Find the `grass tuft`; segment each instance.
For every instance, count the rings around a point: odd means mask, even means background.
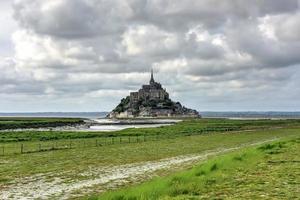
[[[218,166],[215,162],[210,168],[210,171],[214,171],[218,170]]]
[[[285,143],[283,142],[279,142],[277,143],[271,144],[267,144],[260,147],[258,149],[265,152],[265,153],[273,155],[271,154],[279,154],[284,152],[282,151],[285,147],[286,149]]]
[[[245,159],[246,155],[245,152],[244,154],[235,156],[233,158],[234,161],[243,161]]]
[[[195,173],[195,176],[202,176],[206,175],[206,172],[203,170],[200,171]]]

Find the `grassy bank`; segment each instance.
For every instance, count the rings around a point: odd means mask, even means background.
[[[300,174],[299,168],[300,158],[299,154],[300,150],[300,136],[296,139],[286,139],[279,142],[275,142],[254,148],[249,148],[215,158],[197,166],[190,170],[186,171],[164,178],[158,178],[150,182],[134,187],[127,188],[119,191],[108,192],[99,197],[92,197],[88,199],[115,200],[137,200],[174,199],[178,200],[189,199],[280,199],[297,199],[299,194]]]

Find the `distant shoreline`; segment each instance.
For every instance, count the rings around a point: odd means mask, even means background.
[[[239,112],[231,111],[226,112],[206,111],[202,112],[200,111],[201,116],[204,118],[220,118],[243,119],[282,119],[299,119],[300,117],[300,112],[298,111],[293,112],[275,111],[268,111],[264,112],[258,111],[247,111],[243,112],[243,111]],[[48,117],[75,118],[79,118],[98,119],[103,118],[109,113],[107,112],[27,112],[21,113],[23,112],[16,113],[18,112],[14,112],[12,113],[0,113],[0,117]]]

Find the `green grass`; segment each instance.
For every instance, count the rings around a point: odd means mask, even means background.
[[[300,170],[299,166],[300,162],[300,137],[296,139],[284,140],[256,147],[249,148],[215,158],[207,161],[194,167],[193,169],[162,178],[158,178],[138,186],[126,188],[122,190],[109,192],[97,197],[92,197],[88,199],[114,200],[151,200],[162,199],[166,200],[171,199],[181,200],[190,199],[297,199],[299,194],[300,174]]]

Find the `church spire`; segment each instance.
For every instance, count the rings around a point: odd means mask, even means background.
[[[155,83],[153,75],[153,69],[151,67],[151,75],[150,84],[151,84]]]

